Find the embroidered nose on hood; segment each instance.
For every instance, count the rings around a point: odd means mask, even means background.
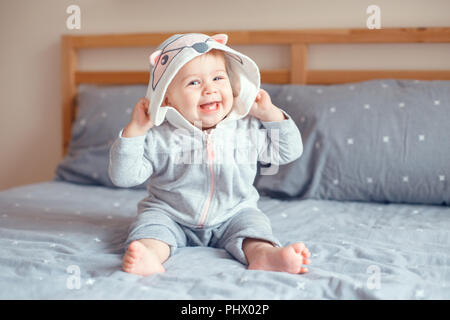
[[[229,47],[226,44],[228,37],[226,34],[219,34],[212,36],[196,33],[189,34],[177,34],[172,36],[163,42],[149,57],[150,63],[150,78],[146,96],[150,100],[149,111],[150,117],[156,126],[159,126],[165,119],[178,128],[184,128],[190,130],[199,130],[182,116],[176,109],[170,106],[166,106],[162,107],[163,100],[167,89],[172,80],[180,69],[188,62],[197,57],[213,49],[223,50],[229,67],[228,73],[232,88],[239,88],[239,94],[235,96],[232,108],[229,114],[221,123],[237,120],[246,116],[253,104],[260,87],[260,75],[259,70],[256,64],[253,60]]]

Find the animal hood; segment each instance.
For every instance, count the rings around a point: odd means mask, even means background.
[[[189,61],[213,49],[224,50],[228,66],[227,70],[233,91],[238,90],[237,96],[235,96],[233,106],[229,114],[221,123],[238,120],[246,116],[254,102],[260,87],[260,75],[258,67],[254,61],[245,55],[227,46],[226,44],[228,37],[226,34],[217,34],[213,36],[196,33],[190,33],[188,34],[175,34],[163,42],[149,57],[150,63],[150,78],[146,96],[150,100],[149,110],[150,118],[156,126],[161,125],[165,119],[178,128],[184,128],[194,130],[198,129],[183,117],[176,109],[170,106],[161,107],[167,89],[172,80],[180,69]]]

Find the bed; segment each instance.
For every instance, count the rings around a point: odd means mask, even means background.
[[[312,254],[308,273],[301,275],[249,270],[221,249],[202,247],[180,248],[164,265],[167,272],[146,277],[126,273],[121,270],[121,261],[128,230],[136,215],[136,204],[146,195],[145,184],[127,189],[114,187],[106,174],[109,148],[119,131],[128,121],[131,109],[137,99],[145,94],[148,71],[78,71],[77,56],[81,49],[112,47],[143,47],[157,45],[173,33],[62,36],[62,72],[63,158],[51,181],[17,187],[0,192],[0,299],[219,299],[247,300],[360,299],[450,299],[450,139],[450,70],[308,70],[308,45],[316,43],[450,43],[450,28],[405,28],[397,29],[365,30],[361,29],[204,32],[208,34],[228,33],[230,45],[280,44],[289,46],[291,61],[289,69],[261,70],[263,86],[270,94],[273,102],[291,115],[302,133],[304,153],[298,161],[278,168],[274,174],[260,174],[271,167],[263,164],[254,183],[261,195],[259,206],[271,220],[274,233],[284,245],[299,241],[306,243]]]

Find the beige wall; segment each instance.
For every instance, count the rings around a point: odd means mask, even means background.
[[[62,34],[173,31],[183,31],[229,29],[351,28],[366,28],[366,9],[368,5],[375,4],[381,7],[381,27],[450,26],[450,1],[446,0],[290,0],[232,0],[222,1],[200,0],[181,1],[169,0],[159,1],[77,0],[0,0],[1,73],[0,78],[0,190],[25,184],[51,180],[54,175],[54,170],[61,158],[60,63],[59,41]],[[437,44],[420,47],[407,45],[391,46],[340,46],[331,50],[329,46],[316,46],[310,50],[314,55],[310,62],[311,68],[409,67],[436,69],[443,68],[450,69],[450,45]],[[91,53],[83,53],[80,65],[84,69],[98,69],[113,66],[120,68],[146,69],[148,50],[132,50],[109,52],[97,50]],[[246,48],[241,48],[263,67],[275,67],[286,66],[284,48],[276,48],[265,54]],[[81,30],[66,30],[66,9],[72,3],[81,7]],[[396,60],[390,58],[390,53],[396,53]],[[405,60],[405,53],[413,54]]]

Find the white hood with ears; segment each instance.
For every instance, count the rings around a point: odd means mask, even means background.
[[[170,83],[177,73],[186,63],[199,56],[213,49],[224,50],[227,62],[230,81],[233,89],[240,88],[237,97],[234,98],[234,102],[231,110],[229,114],[222,122],[232,121],[243,118],[247,115],[255,100],[260,88],[260,73],[258,67],[254,61],[248,57],[232,49],[225,45],[229,37],[225,34],[217,34],[212,36],[196,33],[191,33],[187,34],[176,34],[165,40],[149,58],[151,67],[150,70],[150,78],[146,96],[150,100],[149,110],[150,118],[157,127],[166,119],[173,125],[178,128],[195,129],[196,127],[188,121],[174,108],[170,106],[162,106],[166,91]]]

